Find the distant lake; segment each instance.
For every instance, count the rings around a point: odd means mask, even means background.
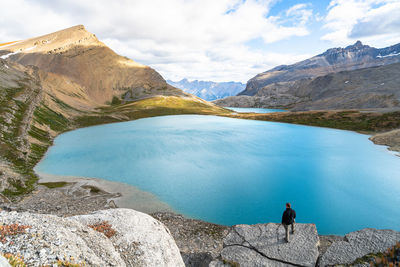
[[[55,144],[35,168],[36,172],[59,175],[94,177],[131,184],[144,191],[151,192],[178,212],[190,217],[225,225],[279,222],[286,202],[291,202],[298,215],[297,222],[306,223],[315,223],[320,234],[341,234],[367,227],[400,229],[400,158],[388,152],[385,147],[374,145],[367,136],[348,131],[280,123],[196,115],[182,115],[147,118],[134,121],[110,124],[80,129],[62,134],[55,139]]]
[[[266,113],[281,112],[285,112],[285,110],[279,109],[275,109],[257,108],[249,108],[231,107],[226,107],[226,108],[234,111],[240,113]]]

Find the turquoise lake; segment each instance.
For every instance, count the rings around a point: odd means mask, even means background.
[[[187,216],[225,225],[280,222],[285,203],[290,201],[297,214],[296,222],[315,223],[320,234],[341,234],[367,227],[400,230],[400,158],[387,151],[386,147],[374,145],[367,136],[348,131],[271,122],[236,119],[212,116],[190,115],[147,118],[139,120],[84,128],[62,134],[55,139],[55,145],[51,147],[45,157],[35,168],[35,172],[59,175],[94,177],[131,184],[144,191],[151,192],[178,212]]]

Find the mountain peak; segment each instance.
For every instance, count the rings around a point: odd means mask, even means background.
[[[359,50],[365,48],[369,48],[369,46],[368,45],[364,45],[360,40],[357,40],[356,43],[355,43],[352,45],[346,47],[345,49],[348,50]]]
[[[2,46],[0,49],[3,50],[7,50],[14,53],[22,53],[26,52],[33,53],[60,53],[68,50],[75,46],[106,46],[97,39],[95,35],[87,31],[84,25],[77,25],[65,29],[41,36],[19,41],[10,44],[6,46]]]
[[[352,46],[358,47],[362,47],[363,45],[361,41],[359,40],[357,40],[355,44]]]

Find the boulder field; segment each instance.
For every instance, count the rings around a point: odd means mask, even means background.
[[[149,215],[129,209],[116,208],[94,212],[90,214],[67,217],[60,217],[53,215],[24,212],[0,211],[0,255],[19,255],[28,266],[56,266],[61,263],[72,263],[78,266],[185,266],[181,253],[169,229],[162,223]],[[327,237],[319,236],[315,224],[296,224],[296,231],[288,244],[284,240],[284,229],[280,224],[269,223],[253,225],[237,225],[224,230],[223,244],[218,252],[201,262],[197,261],[190,263],[185,259],[186,266],[329,266],[341,265],[356,266],[356,260],[368,254],[374,254],[386,251],[400,241],[400,232],[389,230],[363,229],[338,238],[331,238],[332,242],[326,242]],[[5,259],[0,256],[0,266],[7,266]]]

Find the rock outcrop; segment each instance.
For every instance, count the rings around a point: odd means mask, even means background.
[[[284,242],[285,230],[281,224],[269,223],[270,224],[246,225],[240,225],[234,226],[224,240],[224,248],[221,253],[222,260],[226,262],[233,262],[237,263],[241,266],[315,266],[318,258],[318,249],[319,241],[316,227],[312,224],[296,224],[296,232],[291,238],[291,243]],[[211,264],[216,264],[216,261]]]
[[[117,234],[109,239],[110,240],[128,266],[184,266],[179,250],[168,229],[163,224],[147,214],[142,213],[129,209],[111,209],[96,212],[88,215],[83,215],[72,217],[71,220],[75,220],[85,225],[91,225],[102,221],[106,221],[113,226]]]
[[[10,212],[0,212],[0,221],[5,225],[16,224],[26,226],[25,233],[7,236],[4,242],[0,242],[0,253],[20,254],[28,266],[35,266],[52,265],[59,260],[83,264],[90,266],[184,266],[183,262],[178,249],[168,230],[164,225],[148,215],[128,209],[115,209],[111,210],[101,211],[89,215],[63,218],[52,215]],[[115,235],[108,238],[102,233],[96,231],[87,225],[97,223],[107,221],[115,231]]]
[[[82,215],[64,218],[52,215],[23,212],[22,213],[0,211],[0,264],[4,254],[21,255],[28,266],[52,265],[58,261],[62,263],[87,264],[84,266],[197,266],[223,267],[240,266],[279,266],[334,266],[338,265],[355,266],[368,266],[372,256],[386,251],[400,242],[400,232],[390,230],[364,229],[341,236],[319,236],[315,225],[297,223],[295,233],[291,235],[289,244],[284,241],[285,232],[282,225],[274,223],[251,225],[238,225],[230,227],[220,226],[168,213],[158,213],[153,215],[165,222],[172,229],[172,233],[159,221],[148,215],[129,209],[109,209]],[[116,232],[109,235],[105,226]],[[184,262],[180,254],[186,258]],[[177,241],[179,248],[173,239]]]
[[[376,144],[389,146],[390,151],[391,150],[400,152],[400,129],[396,129],[398,130],[393,130],[388,132],[380,133],[370,137],[370,140],[374,142]]]
[[[355,260],[371,253],[375,254],[381,252],[385,252],[389,248],[393,247],[396,243],[400,241],[400,233],[392,230],[361,229],[361,230],[347,234],[344,241],[340,241],[334,242],[322,256],[319,264],[321,267],[342,264],[351,264],[355,262]]]

